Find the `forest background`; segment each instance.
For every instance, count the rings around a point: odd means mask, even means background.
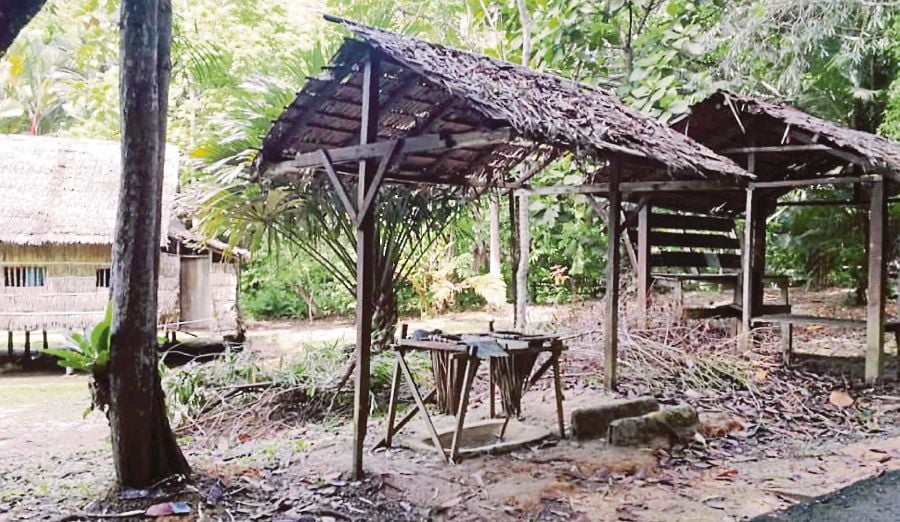
[[[839,124],[900,140],[900,2],[877,0],[523,0],[531,21],[531,67],[613,90],[630,105],[664,121],[670,121],[719,88],[785,101]],[[186,204],[212,199],[230,215],[278,201],[211,197],[241,183],[249,172],[265,132],[309,76],[319,73],[346,34],[320,16],[329,13],[456,47],[520,63],[523,26],[516,1],[458,0],[174,0],[173,72],[169,108],[169,140],[182,151],[181,187]],[[0,61],[0,132],[118,140],[118,0],[51,0]],[[339,247],[346,237],[320,229],[303,240],[280,241],[272,229],[237,230],[220,209],[201,206],[199,216],[214,233],[254,249],[254,258],[242,273],[242,307],[253,318],[284,318],[346,315],[354,309],[353,295],[340,281],[348,278]],[[488,197],[448,214],[452,221],[424,252],[417,253],[397,289],[396,306],[400,313],[431,313],[501,300],[515,278],[510,256],[501,257],[503,286],[488,276],[490,243]],[[814,287],[845,286],[851,299],[863,300],[866,215],[861,208],[838,206],[782,206],[769,221],[769,271],[791,275]],[[582,196],[544,196],[531,198],[530,301],[556,303],[597,296],[605,265],[605,226]],[[536,180],[534,184],[577,183],[581,175],[560,161]],[[852,196],[842,187],[799,190],[791,199],[834,199]],[[500,197],[501,246],[510,242],[508,199]],[[892,205],[892,218],[900,219],[900,205]]]

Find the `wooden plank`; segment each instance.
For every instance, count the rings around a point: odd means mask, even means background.
[[[797,314],[763,314],[752,319],[754,323],[762,324],[766,323],[779,324],[788,323],[798,325],[818,325],[851,329],[867,329],[867,321],[859,319],[836,318]],[[892,332],[900,330],[900,321],[884,322],[884,331]]]
[[[651,246],[692,248],[725,249],[730,250],[736,250],[740,249],[740,243],[737,238],[725,235],[719,234],[682,233],[672,232],[655,232],[650,232],[649,239]]]
[[[685,319],[706,319],[729,318],[736,318],[741,317],[741,308],[732,303],[708,307],[687,307],[682,309],[682,317]]]
[[[868,283],[866,333],[867,342],[865,366],[865,379],[868,384],[873,384],[884,377],[884,346],[886,277],[885,279],[886,259],[885,253],[886,247],[887,210],[884,179],[879,179],[872,184],[870,194],[868,261]]]
[[[680,267],[730,269],[739,269],[741,266],[741,256],[736,254],[709,253],[695,252],[664,252],[651,255],[651,262],[653,267]]]
[[[369,405],[370,354],[374,308],[374,252],[376,248],[374,221],[374,204],[359,219],[356,237],[357,271],[356,292],[356,326],[354,412],[353,424],[354,442],[352,474],[356,480],[363,478],[363,451],[367,428]],[[360,143],[364,145],[377,140],[379,85],[381,73],[381,58],[377,51],[371,50],[364,67],[363,80],[362,114],[360,132]],[[376,163],[365,159],[359,162],[359,178],[357,196],[357,208],[362,208],[374,177]],[[401,367],[406,371],[405,364],[401,358]]]
[[[735,227],[735,223],[734,219],[721,217],[683,214],[671,214],[653,213],[650,217],[651,229],[676,229],[706,231],[729,232],[733,231]]]
[[[720,154],[739,154],[762,153],[808,152],[821,151],[830,151],[831,147],[819,144],[804,144],[800,145],[788,145],[774,146],[748,147],[728,148],[717,151]]]
[[[652,275],[653,279],[667,280],[672,281],[689,281],[723,285],[736,284],[741,276],[738,272],[733,273],[719,274],[673,274],[657,273]]]
[[[827,177],[791,180],[786,180],[763,182],[750,182],[751,188],[791,188],[821,185],[851,184],[872,181],[872,176],[850,176],[844,177],[836,176],[834,177]]]
[[[455,134],[428,134],[405,139],[403,146],[399,152],[400,156],[430,151],[434,152],[462,148],[478,148],[508,142],[513,138],[514,134],[510,127],[496,130],[484,130]],[[333,164],[349,163],[385,156],[398,140],[374,142],[374,135],[371,143],[353,146],[328,148]],[[315,152],[297,153],[293,160],[271,164],[262,175],[269,178],[295,172],[303,168],[322,167],[321,157]]]
[[[604,378],[605,385],[607,390],[615,390],[617,386],[618,318],[619,281],[620,271],[620,254],[619,245],[622,229],[619,225],[618,219],[610,219],[608,226],[608,249],[606,273],[606,321],[604,327],[604,363],[605,367]],[[621,194],[618,189],[621,172],[621,160],[616,158],[611,161],[609,203],[608,210],[609,216],[619,216],[621,212]]]
[[[662,192],[700,191],[724,191],[743,190],[739,183],[733,182],[725,182],[706,180],[686,180],[684,181],[660,181],[624,182],[619,184],[619,191],[624,194]],[[611,190],[610,183],[598,183],[566,186],[564,185],[544,187],[530,187],[525,189],[532,195],[593,194],[600,195],[608,195]]]
[[[652,206],[647,202],[638,212],[637,266],[637,288],[639,308],[638,327],[642,329],[647,329],[647,314],[650,304],[651,270],[652,272],[650,237],[650,218],[652,211]]]

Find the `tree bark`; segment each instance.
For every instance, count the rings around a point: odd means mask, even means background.
[[[169,425],[157,365],[157,293],[161,238],[162,181],[164,170],[167,97],[169,76],[169,49],[171,34],[171,0],[123,0],[121,8],[120,91],[122,147],[122,172],[117,219],[117,232],[113,247],[111,280],[113,305],[111,333],[110,398],[109,420],[111,425],[114,463],[120,487],[143,488],[173,475],[190,473],[190,468],[179,447]]]
[[[27,24],[40,10],[47,0],[0,0],[0,57],[2,57],[8,48],[13,42],[19,33]]]

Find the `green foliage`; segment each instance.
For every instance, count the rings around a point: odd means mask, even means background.
[[[112,310],[112,305],[108,304],[104,318],[99,323],[82,335],[76,332],[71,332],[67,337],[69,349],[48,349],[42,352],[57,357],[57,362],[60,366],[78,371],[90,372],[95,375],[103,375],[107,373],[110,359],[110,334]]]

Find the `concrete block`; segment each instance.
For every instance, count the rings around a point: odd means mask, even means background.
[[[618,419],[638,416],[658,410],[659,406],[655,398],[651,397],[641,397],[641,398],[612,401],[598,406],[577,409],[573,410],[571,417],[571,425],[575,438],[582,440],[607,437],[610,423]]]
[[[609,430],[609,442],[614,445],[625,446],[640,446],[644,445],[661,446],[671,446],[678,443],[686,443],[693,439],[699,425],[699,420],[696,412],[690,405],[683,404],[635,417],[618,419],[610,423]]]

